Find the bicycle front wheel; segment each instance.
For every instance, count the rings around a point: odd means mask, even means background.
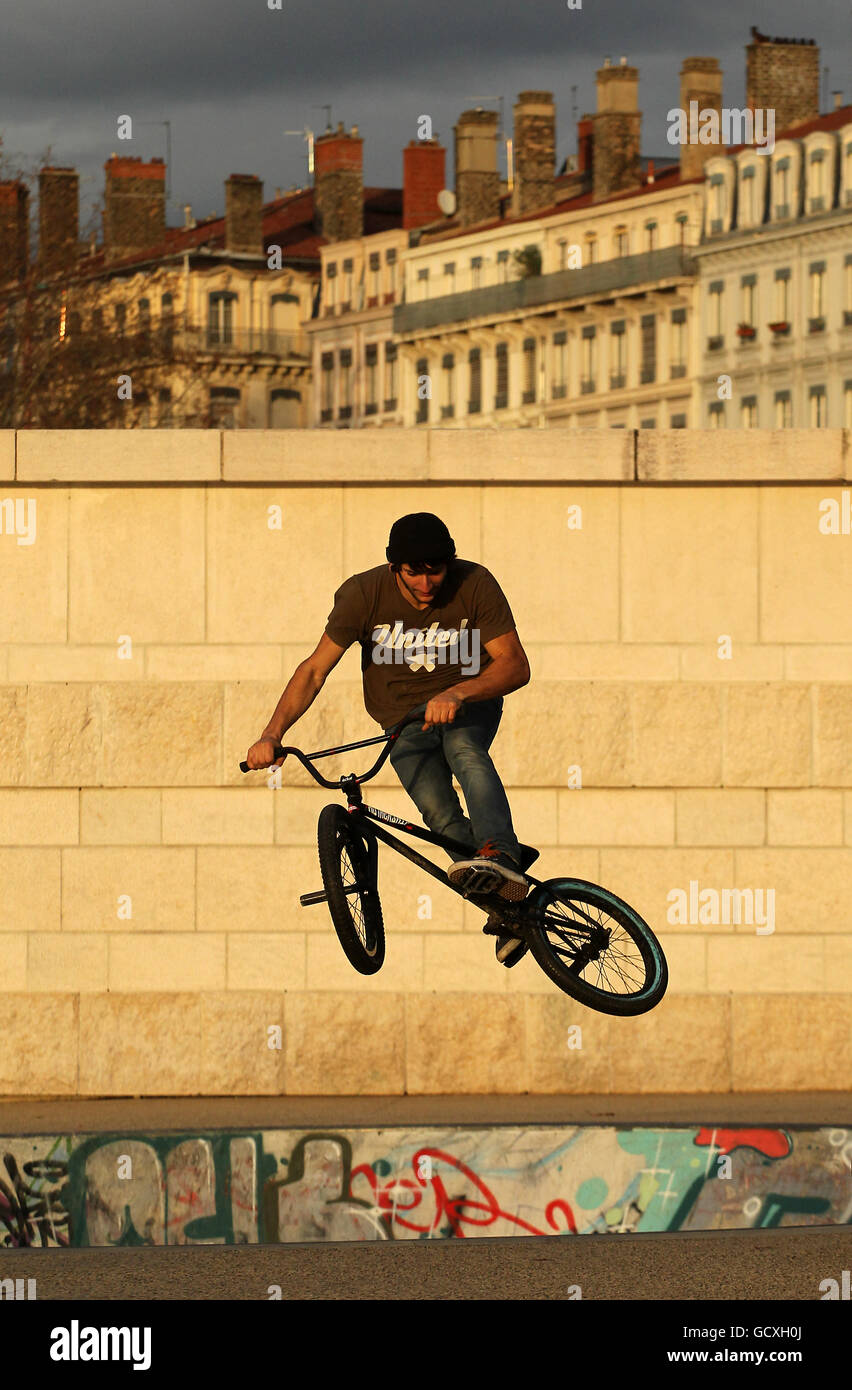
[[[341,806],[334,804],[322,808],[318,824],[318,850],[323,884],[333,924],[344,952],[355,969],[366,975],[374,974],[382,967],[385,955],[384,925],[376,878],[375,840],[369,845],[352,821],[351,815]]]
[[[559,988],[598,1012],[624,1016],[641,1014],[653,1008],[664,996],[668,980],[667,964],[661,947],[650,927],[628,904],[607,890],[581,879],[551,879],[534,889],[524,905],[530,926],[528,939],[531,951],[538,964]]]

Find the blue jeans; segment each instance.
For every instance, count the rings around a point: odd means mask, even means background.
[[[505,791],[488,753],[501,719],[503,697],[461,704],[454,721],[422,731],[422,721],[409,723],[392,746],[389,760],[431,832],[457,839],[475,852],[491,839],[497,849],[519,862],[521,853]],[[453,774],[461,786],[470,818],[465,816],[452,782]],[[467,857],[464,853],[447,850],[454,862]],[[415,709],[425,711],[425,702]]]

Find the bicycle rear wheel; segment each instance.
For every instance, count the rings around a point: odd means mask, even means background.
[[[356,970],[365,975],[375,974],[381,967],[385,956],[384,926],[376,878],[376,843],[372,836],[368,845],[366,836],[353,824],[352,817],[342,806],[333,804],[322,808],[318,824],[318,849],[322,878],[329,909],[338,938],[347,957]]]
[[[663,998],[668,982],[667,964],[661,947],[650,927],[628,904],[607,890],[581,879],[552,879],[533,890],[525,904],[530,949],[539,966],[560,989],[597,1011],[620,1016],[638,1015],[651,1009]]]

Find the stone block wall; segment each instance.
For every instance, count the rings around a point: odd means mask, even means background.
[[[0,1037],[0,1095],[32,1096],[848,1090],[852,1074],[852,459],[849,431],[372,431],[296,431],[0,433]],[[393,519],[425,508],[445,518],[461,556],[484,563],[505,590],[532,667],[531,683],[508,697],[492,755],[506,785],[519,837],[541,848],[537,877],[576,876],[602,883],[633,904],[659,934],[670,965],[670,991],[656,1010],[636,1020],[598,1016],[557,991],[529,957],[511,972],[498,966],[479,911],[382,848],[379,875],[388,941],[386,966],[368,979],[348,966],[323,905],[301,908],[298,895],[321,887],[315,840],[317,811],[335,797],[286,764],[280,790],[238,768],[297,664],[316,646],[341,579],[381,562]],[[358,651],[351,648],[287,740],[308,751],[378,734],[362,707]],[[712,892],[702,915],[676,913],[693,891],[751,890],[773,922],[713,920]],[[364,799],[400,816],[414,809],[387,763]],[[352,771],[359,754],[325,760],[326,776]],[[581,1025],[582,1048],[568,1046],[571,1026]]]

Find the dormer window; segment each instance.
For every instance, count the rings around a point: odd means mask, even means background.
[[[774,204],[775,216],[779,218],[785,218],[790,216],[790,159],[786,157],[779,160],[776,166],[774,178]]]
[[[740,215],[740,224],[746,226],[753,226],[757,219],[756,186],[755,170],[754,166],[749,166],[743,169],[740,196],[741,200]]]
[[[724,227],[725,205],[725,198],[724,177],[722,173],[715,173],[710,176],[709,200],[710,218],[710,234],[722,233]]]
[[[811,213],[824,211],[826,207],[826,171],[827,163],[825,157],[826,152],[822,149],[816,149],[811,153],[808,165],[808,199],[808,209]]]

